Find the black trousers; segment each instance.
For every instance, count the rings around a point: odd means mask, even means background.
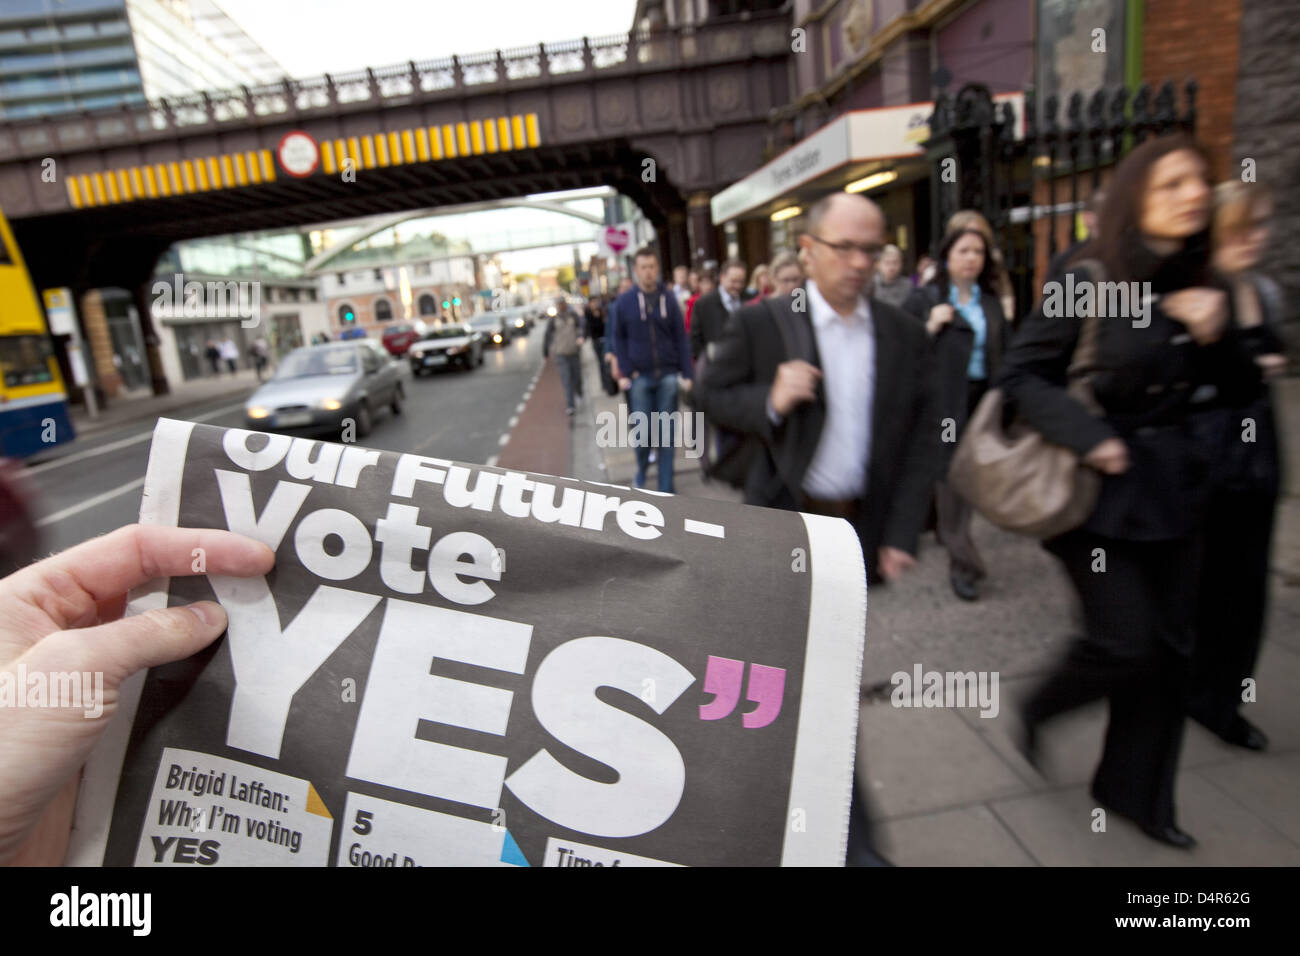
[[[1270,552],[1277,499],[1271,490],[1259,492],[1219,492],[1210,500],[1196,616],[1196,647],[1192,662],[1189,714],[1212,732],[1224,737],[1233,729],[1242,700],[1242,680],[1253,675],[1265,627]]]
[[[1092,795],[1113,810],[1147,827],[1167,827],[1175,824],[1174,784],[1185,724],[1199,551],[1198,542],[1135,542],[1104,538],[1080,528],[1050,542],[1048,547],[1063,563],[1082,602],[1086,634],[1074,641],[1059,665],[1031,694],[1021,711],[1026,722],[1034,725],[1098,699],[1109,699],[1109,719],[1103,754],[1093,780]]]
[[[935,481],[934,504],[936,515],[936,537],[949,553],[951,568],[965,572],[978,579],[986,577],[986,569],[970,531],[974,508],[948,484],[946,471]],[[967,422],[987,390],[988,380],[967,380]]]

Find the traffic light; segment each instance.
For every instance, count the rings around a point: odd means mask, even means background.
[[[449,301],[445,300],[442,303],[442,307],[445,311],[450,308],[451,304]]]
[[[346,309],[343,315],[344,321],[346,323],[354,322],[355,318],[355,313],[350,309]]]
[[[453,303],[455,306],[459,306],[463,303],[459,297],[453,297]]]

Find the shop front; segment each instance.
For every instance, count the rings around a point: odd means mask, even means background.
[[[929,169],[922,145],[928,138],[928,122],[934,104],[925,102],[902,106],[850,111],[835,119],[754,172],[711,198],[712,220],[724,229],[730,250],[751,265],[767,261],[781,249],[794,249],[808,208],[830,192],[845,191],[867,195],[884,209],[887,225],[887,240],[903,250],[905,270],[913,268],[918,255],[930,246],[930,175],[943,175],[945,171]],[[1018,124],[1023,127],[1023,93],[996,95],[996,102],[1011,102]]]

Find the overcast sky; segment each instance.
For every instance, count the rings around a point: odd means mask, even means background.
[[[445,56],[625,32],[630,29],[636,0],[388,0],[217,0],[224,10],[294,77],[305,77]]]

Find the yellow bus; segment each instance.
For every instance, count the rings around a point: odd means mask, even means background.
[[[68,400],[44,314],[24,262],[4,215],[0,212],[0,394],[0,458],[23,458],[71,440],[74,434],[69,417]]]

